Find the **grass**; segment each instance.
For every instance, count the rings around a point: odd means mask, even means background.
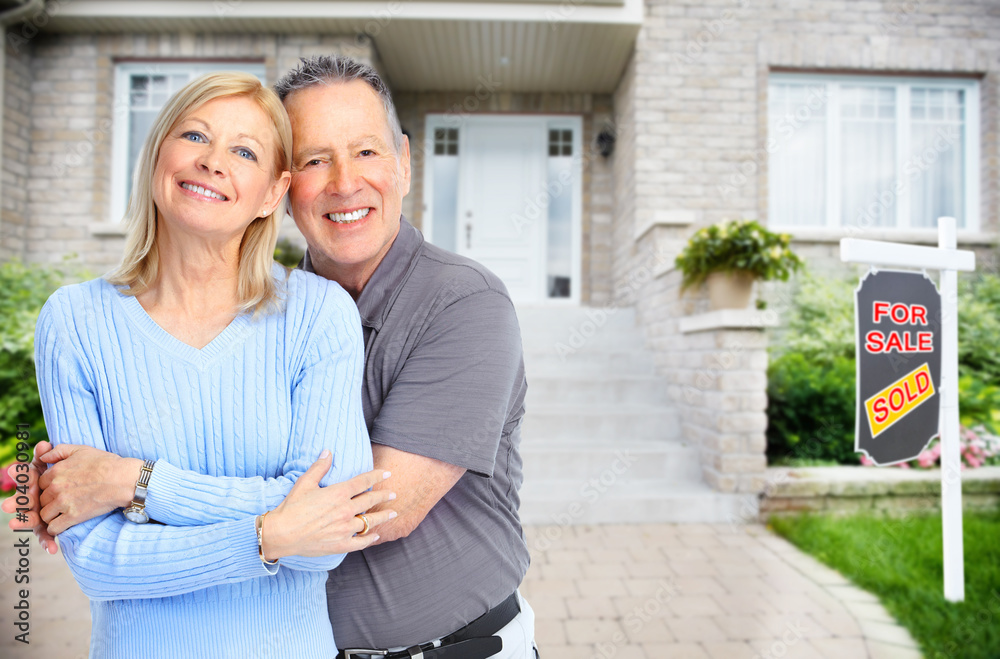
[[[771,520],[776,532],[879,598],[887,610],[908,630],[919,644],[926,658],[995,659],[1000,656],[1000,509],[990,512],[966,512],[964,516],[964,546],[966,597],[963,603],[949,603],[943,598],[941,515],[915,516],[896,519],[870,514],[846,517],[806,516]]]

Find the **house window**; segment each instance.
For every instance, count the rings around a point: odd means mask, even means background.
[[[549,133],[547,168],[547,191],[550,196],[548,203],[547,246],[547,276],[546,288],[548,298],[570,298],[572,293],[572,264],[573,173],[574,169],[573,146],[573,130],[564,128],[556,129],[549,128]]]
[[[443,248],[453,252],[457,251],[456,238],[457,233],[459,166],[459,130],[455,128],[434,128],[434,155],[429,158],[432,170],[433,190],[433,216],[430,223],[433,228],[432,242]]]
[[[222,62],[175,63],[171,62],[132,62],[117,64],[114,113],[114,135],[112,173],[112,221],[118,222],[124,215],[131,190],[133,174],[145,139],[158,113],[172,95],[190,81],[203,74],[223,70],[247,72],[264,80],[265,70],[262,64]]]
[[[549,145],[548,150],[549,156],[572,156],[572,151],[573,136],[572,130],[562,129],[549,129]]]
[[[437,128],[434,132],[434,155],[446,155],[451,156],[458,155],[458,129],[454,128]]]
[[[965,80],[773,74],[769,86],[769,133],[766,145],[769,167],[769,223],[781,227],[935,228],[939,216],[956,216],[959,228],[978,229],[979,163],[979,82]]]

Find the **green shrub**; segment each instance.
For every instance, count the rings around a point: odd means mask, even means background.
[[[278,241],[274,253],[274,260],[288,267],[294,268],[300,263],[304,255],[304,251],[285,237],[284,238]]]
[[[769,423],[767,434],[769,461],[833,460],[839,463],[857,463],[854,447],[855,360],[839,355],[821,363],[800,353],[790,352],[773,359],[768,369]]]
[[[47,298],[63,281],[63,273],[59,270],[33,265],[25,265],[17,260],[0,264],[0,367],[0,466],[13,460],[15,452],[17,424],[27,424],[31,436],[29,443],[33,444],[47,438],[38,394],[33,357],[34,330],[39,311]]]
[[[1000,276],[994,275],[965,276],[959,277],[959,361],[961,375],[974,377],[983,383],[1000,386],[1000,294]]]

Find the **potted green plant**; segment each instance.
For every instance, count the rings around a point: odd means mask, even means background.
[[[789,249],[790,235],[770,232],[754,220],[735,220],[722,222],[697,230],[675,261],[675,266],[683,273],[682,290],[708,282],[710,302],[712,309],[731,308],[746,308],[749,304],[753,282],[757,280],[787,280],[790,274],[802,267],[802,260]]]

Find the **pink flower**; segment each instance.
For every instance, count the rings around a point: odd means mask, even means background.
[[[899,468],[904,469],[910,469],[911,465],[907,462],[902,462],[897,465]]]
[[[932,468],[936,463],[937,457],[932,450],[924,450],[918,457],[919,466],[926,469]]]
[[[867,455],[862,454],[860,457],[860,461],[863,466],[870,466],[874,465],[874,461],[870,459]]]

